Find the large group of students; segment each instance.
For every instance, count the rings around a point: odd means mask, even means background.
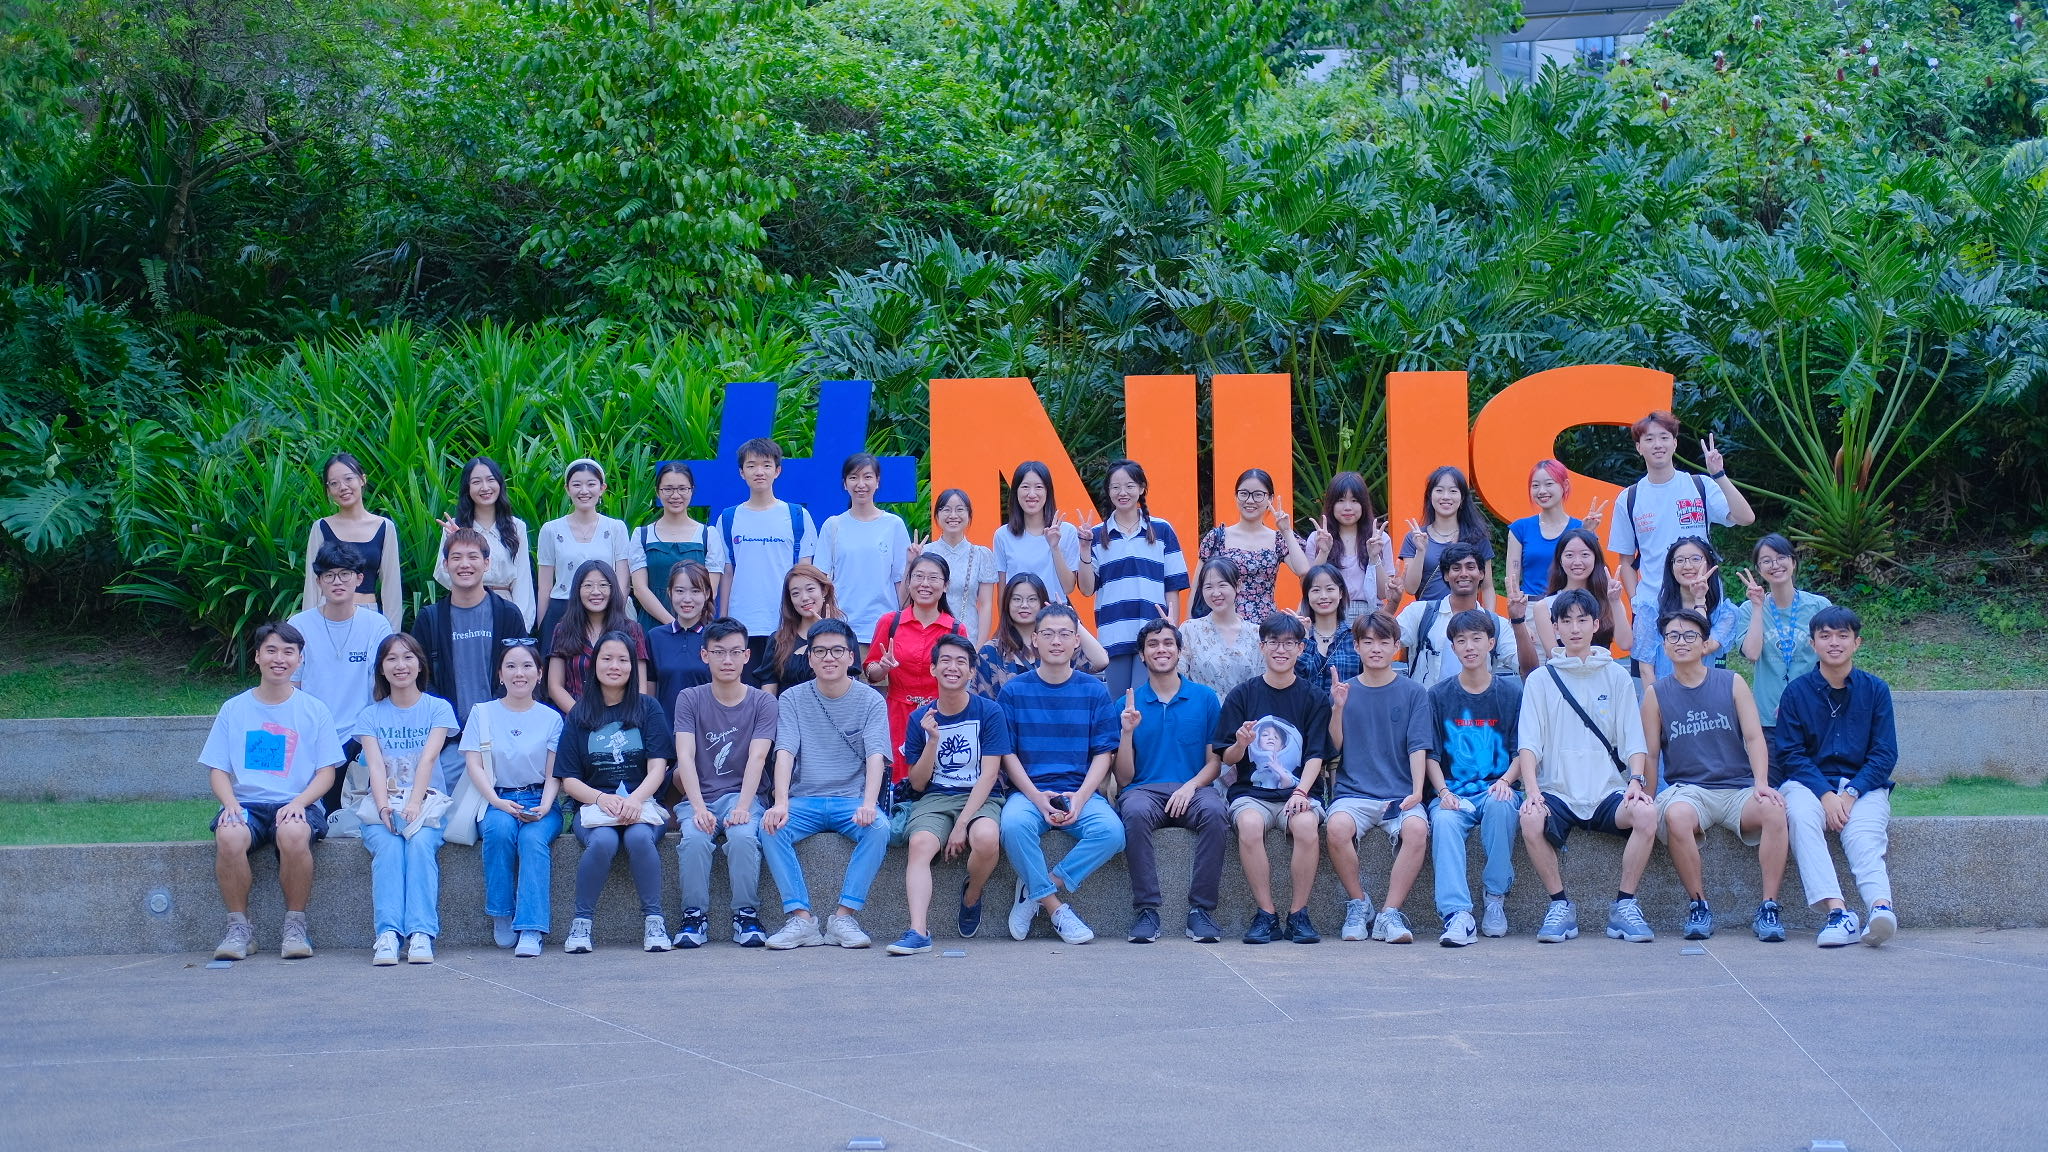
[[[699,523],[688,465],[659,466],[659,516],[636,528],[602,514],[604,467],[580,458],[563,470],[569,513],[532,531],[510,509],[497,463],[469,461],[430,570],[447,592],[402,630],[397,526],[365,509],[362,467],[336,454],[323,472],[335,509],[308,532],[305,610],[250,637],[260,683],[222,705],[200,757],[219,803],[216,870],[230,920],[215,956],[242,960],[252,949],[249,852],[273,845],[286,909],[280,955],[307,957],[314,839],[356,834],[372,858],[375,965],[431,962],[440,928],[438,852],[446,840],[479,844],[496,944],[532,958],[552,931],[550,851],[565,821],[582,846],[564,952],[591,952],[597,900],[623,850],[651,952],[707,945],[713,861],[724,846],[734,943],[772,949],[873,943],[859,919],[892,842],[904,845],[908,921],[890,954],[930,951],[935,860],[967,861],[954,929],[975,936],[999,858],[1018,876],[1006,928],[1021,941],[1042,912],[1070,945],[1096,935],[1064,899],[1120,851],[1129,866],[1135,944],[1162,934],[1154,832],[1180,826],[1195,836],[1186,936],[1215,943],[1224,851],[1233,838],[1254,903],[1244,943],[1318,942],[1309,896],[1325,850],[1346,897],[1341,939],[1412,943],[1407,895],[1430,862],[1443,946],[1504,936],[1518,838],[1549,900],[1535,938],[1560,943],[1581,931],[1558,858],[1575,829],[1625,842],[1605,935],[1639,943],[1655,937],[1635,892],[1660,838],[1686,892],[1685,939],[1713,934],[1699,843],[1717,825],[1757,849],[1763,882],[1750,928],[1761,941],[1786,939],[1777,896],[1788,853],[1824,922],[1818,945],[1880,944],[1897,930],[1885,860],[1895,738],[1889,687],[1856,666],[1861,620],[1797,584],[1797,554],[1783,535],[1764,535],[1741,575],[1747,604],[1725,598],[1711,527],[1754,522],[1710,438],[1704,476],[1677,470],[1678,421],[1654,411],[1631,429],[1646,474],[1582,520],[1564,512],[1570,473],[1548,459],[1529,478],[1534,514],[1509,525],[1504,589],[1495,589],[1492,535],[1462,472],[1440,467],[1397,550],[1360,475],[1336,475],[1311,521],[1290,518],[1262,469],[1236,479],[1236,518],[1201,535],[1193,583],[1174,526],[1148,512],[1144,469],[1125,459],[1107,469],[1108,519],[1096,525],[1065,520],[1042,462],[1016,468],[992,549],[966,539],[975,510],[962,490],[938,494],[928,541],[874,503],[880,463],[863,453],[843,465],[849,509],[822,522],[774,494],[783,454],[771,440],[750,440],[736,454],[749,499]],[[814,901],[795,846],[824,831],[854,847],[835,897]],[[1376,905],[1360,873],[1358,844],[1377,831],[1389,838],[1393,862]],[[663,906],[661,845],[671,829],[682,904],[673,932]],[[1275,897],[1266,845],[1279,829],[1291,847],[1287,904]],[[1846,907],[1826,837],[1837,834],[1864,908]],[[781,897],[783,920],[771,935],[759,916],[762,863]],[[1485,857],[1477,903],[1468,883],[1467,838],[1476,827]],[[1282,564],[1300,581],[1299,606],[1274,603]],[[1055,864],[1041,847],[1050,829],[1074,841]],[[1754,686],[1722,665],[1738,649],[1755,668]],[[1067,600],[1094,597],[1094,633]]]

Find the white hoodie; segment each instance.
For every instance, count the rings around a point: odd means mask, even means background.
[[[1524,684],[1518,729],[1520,748],[1535,753],[1541,790],[1562,799],[1579,819],[1588,819],[1608,794],[1626,789],[1626,780],[1595,735],[1560,694],[1550,669],[1555,669],[1581,707],[1605,735],[1626,764],[1633,754],[1648,752],[1634,679],[1604,648],[1596,646],[1583,659],[1559,653],[1529,675]]]

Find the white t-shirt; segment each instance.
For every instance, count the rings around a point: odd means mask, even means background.
[[[1437,612],[1431,623],[1426,646],[1417,635],[1430,602],[1417,600],[1404,607],[1397,616],[1401,641],[1415,680],[1425,688],[1431,687],[1444,678],[1457,675],[1461,665],[1448,640],[1448,624],[1457,613],[1450,608],[1447,600],[1437,601]],[[1495,616],[1496,645],[1491,662],[1493,673],[1520,679],[1518,644],[1511,626],[1505,619]]]
[[[630,531],[622,520],[601,515],[589,541],[579,541],[567,516],[551,520],[542,526],[536,548],[538,566],[552,567],[552,585],[545,593],[549,599],[573,600],[571,584],[578,568],[587,561],[598,560],[611,566],[624,591],[628,591],[632,571],[645,565],[635,563]]]
[[[409,792],[427,744],[435,730],[442,730],[445,737],[437,764],[428,768],[435,773],[431,786],[447,795],[452,791],[452,764],[460,764],[459,750],[449,747],[459,732],[452,705],[440,697],[424,694],[410,707],[400,708],[391,698],[375,701],[362,710],[355,724],[354,735],[360,740],[374,738],[386,770],[387,786],[395,797]]]
[[[492,700],[473,706],[459,744],[459,752],[483,752],[487,733],[491,747],[487,761],[497,788],[541,788],[548,773],[547,753],[556,750],[563,724],[561,713],[537,702],[524,711],[512,711],[503,700]]]
[[[1678,539],[1687,536],[1709,537],[1710,524],[1731,524],[1727,498],[1716,481],[1678,470],[1670,480],[1658,485],[1642,479],[1616,499],[1608,546],[1617,556],[1633,553],[1639,558],[1639,581],[1632,603],[1650,606],[1653,618],[1668,552]],[[1706,503],[1700,502],[1703,489]]]
[[[818,535],[807,510],[797,509],[803,532],[802,542],[791,541],[791,505],[779,500],[768,510],[754,510],[743,504],[732,509],[729,539],[724,542],[733,582],[727,614],[743,623],[752,637],[771,635],[779,625],[783,580],[791,566],[812,558]]]
[[[264,704],[251,688],[225,702],[216,716],[198,760],[201,765],[229,773],[234,779],[234,795],[244,803],[285,804],[305,791],[320,768],[341,764],[343,752],[329,708],[310,692],[295,690],[282,704]]]
[[[354,737],[357,717],[371,701],[375,652],[380,642],[393,631],[387,619],[375,608],[358,605],[352,618],[340,623],[328,620],[316,610],[301,611],[288,620],[306,639],[301,664],[293,681],[326,705],[334,724],[337,739],[344,742]]]
[[[859,636],[872,636],[880,617],[901,607],[899,588],[904,575],[910,538],[905,523],[893,513],[884,512],[870,521],[858,520],[850,511],[829,517],[821,527],[815,563],[833,579],[837,603]]]
[[[993,538],[994,563],[1003,582],[1021,572],[1033,572],[1044,582],[1051,602],[1064,604],[1069,599],[1056,571],[1050,550],[1041,532],[1012,533],[1006,525],[996,529]],[[1080,558],[1077,530],[1073,524],[1063,522],[1059,528],[1060,552],[1069,573],[1078,573]],[[999,617],[1005,606],[998,604]]]

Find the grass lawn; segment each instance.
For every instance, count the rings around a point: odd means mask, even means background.
[[[201,800],[37,802],[0,804],[0,846],[99,843],[133,843],[208,839],[207,828],[218,806],[210,798]],[[1924,788],[1900,788],[1895,791],[1893,811],[1897,816],[2048,815],[2048,786],[2026,786],[1999,779],[1953,779],[1943,785]]]
[[[116,643],[100,636],[41,630],[31,627],[14,629],[0,643],[0,719],[102,716],[209,715],[231,696],[254,683],[254,677],[225,671],[188,671],[195,647],[175,639],[125,633]]]

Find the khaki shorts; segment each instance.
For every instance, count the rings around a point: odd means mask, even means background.
[[[1229,801],[1229,814],[1232,828],[1237,827],[1240,812],[1255,809],[1263,815],[1264,827],[1268,831],[1286,828],[1288,818],[1285,812],[1286,801],[1271,801],[1249,796],[1240,796]],[[1309,799],[1309,810],[1320,821],[1323,812],[1321,804],[1313,799]]]
[[[1407,819],[1414,819],[1426,825],[1428,821],[1426,806],[1419,804],[1412,809],[1401,810],[1399,800],[1385,800],[1354,797],[1344,797],[1334,800],[1328,813],[1332,817],[1341,813],[1350,816],[1355,826],[1354,840],[1361,840],[1371,831],[1376,828],[1385,833],[1392,845],[1398,847],[1402,825]]]
[[[905,831],[906,840],[919,831],[930,832],[943,844],[950,836],[970,797],[967,793],[931,793],[914,801]],[[1002,806],[996,799],[990,797],[970,820],[987,818],[1000,821]]]
[[[1671,804],[1682,801],[1694,808],[1698,818],[1696,841],[1703,841],[1707,831],[1714,826],[1724,827],[1736,835],[1744,844],[1754,846],[1760,842],[1762,828],[1746,833],[1741,826],[1741,815],[1749,800],[1757,794],[1753,786],[1734,788],[1710,788],[1692,784],[1672,784],[1660,790],[1655,799],[1660,819],[1658,831],[1660,840],[1669,841],[1666,813]]]

